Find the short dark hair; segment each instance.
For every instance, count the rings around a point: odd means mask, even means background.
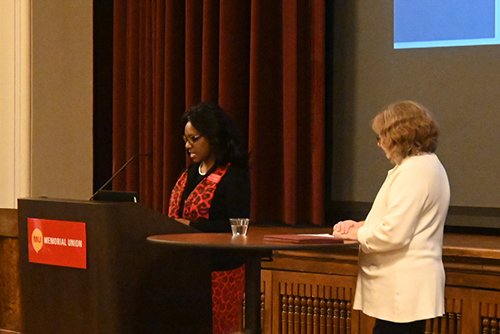
[[[436,151],[440,132],[439,127],[432,114],[422,105],[413,101],[402,101],[390,105],[382,110],[372,121],[372,129],[379,135],[381,144],[386,148],[389,153],[389,158],[395,162],[399,162],[408,156],[415,155],[422,153],[432,153]]]
[[[241,141],[241,132],[235,123],[219,105],[209,102],[203,102],[186,111],[182,117],[182,124],[185,126],[189,121],[197,131],[208,140],[211,150],[213,153],[217,164],[222,165],[230,163],[244,167],[248,167],[248,155],[243,149]]]

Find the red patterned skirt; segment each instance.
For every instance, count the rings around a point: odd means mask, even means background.
[[[241,331],[242,319],[242,308],[245,285],[245,264],[235,269],[216,271],[212,271],[212,307],[213,329],[213,334],[222,334],[237,333]]]

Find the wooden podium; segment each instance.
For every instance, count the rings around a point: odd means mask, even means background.
[[[73,334],[101,333],[112,334],[185,333],[211,333],[211,307],[210,262],[207,255],[188,250],[177,251],[156,247],[147,241],[148,236],[160,234],[193,233],[198,231],[136,203],[123,203],[59,200],[43,198],[18,199],[20,253],[22,328],[22,334],[52,334],[56,333]],[[28,223],[29,218],[45,220],[84,223],[86,231],[86,268],[76,268],[30,262]]]

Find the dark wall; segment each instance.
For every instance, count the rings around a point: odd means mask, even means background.
[[[112,167],[112,139],[113,77],[113,0],[96,0],[93,4],[93,12],[94,64],[93,72],[94,76],[94,103],[93,136],[94,140],[93,147],[94,158],[93,189],[94,192],[98,189],[111,177]]]
[[[441,126],[442,134],[437,152],[449,175],[452,191],[451,206],[461,208],[499,208],[500,198],[498,171],[500,164],[500,137],[498,133],[500,124],[499,96],[500,80],[500,45],[393,50],[393,0],[367,1],[340,1],[334,1],[330,9],[335,24],[327,26],[331,29],[332,57],[333,84],[331,88],[332,100],[329,106],[332,145],[331,150],[331,203],[371,203],[386,175],[387,170],[392,167],[376,144],[375,137],[369,125],[372,118],[386,105],[398,100],[411,99],[424,104],[435,114]]]
[[[497,96],[500,85],[500,46],[482,46],[400,50],[393,50],[393,0],[367,1],[326,1],[326,18],[326,127],[327,169],[326,188],[332,190],[327,195],[327,224],[338,218],[363,218],[391,166],[376,144],[375,137],[369,126],[370,121],[381,108],[397,100],[412,99],[422,103],[435,113],[443,129],[438,154],[448,172],[452,189],[452,212],[462,216],[462,224],[466,224],[470,215],[498,217],[500,194],[497,170],[500,163],[500,136],[498,132],[500,113]],[[94,190],[100,187],[111,175],[112,124],[112,35],[113,1],[94,1]]]

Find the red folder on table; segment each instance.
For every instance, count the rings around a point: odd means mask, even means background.
[[[342,243],[344,240],[336,238],[330,234],[276,234],[274,235],[264,235],[264,241],[276,242],[297,243],[321,244],[336,243]]]

